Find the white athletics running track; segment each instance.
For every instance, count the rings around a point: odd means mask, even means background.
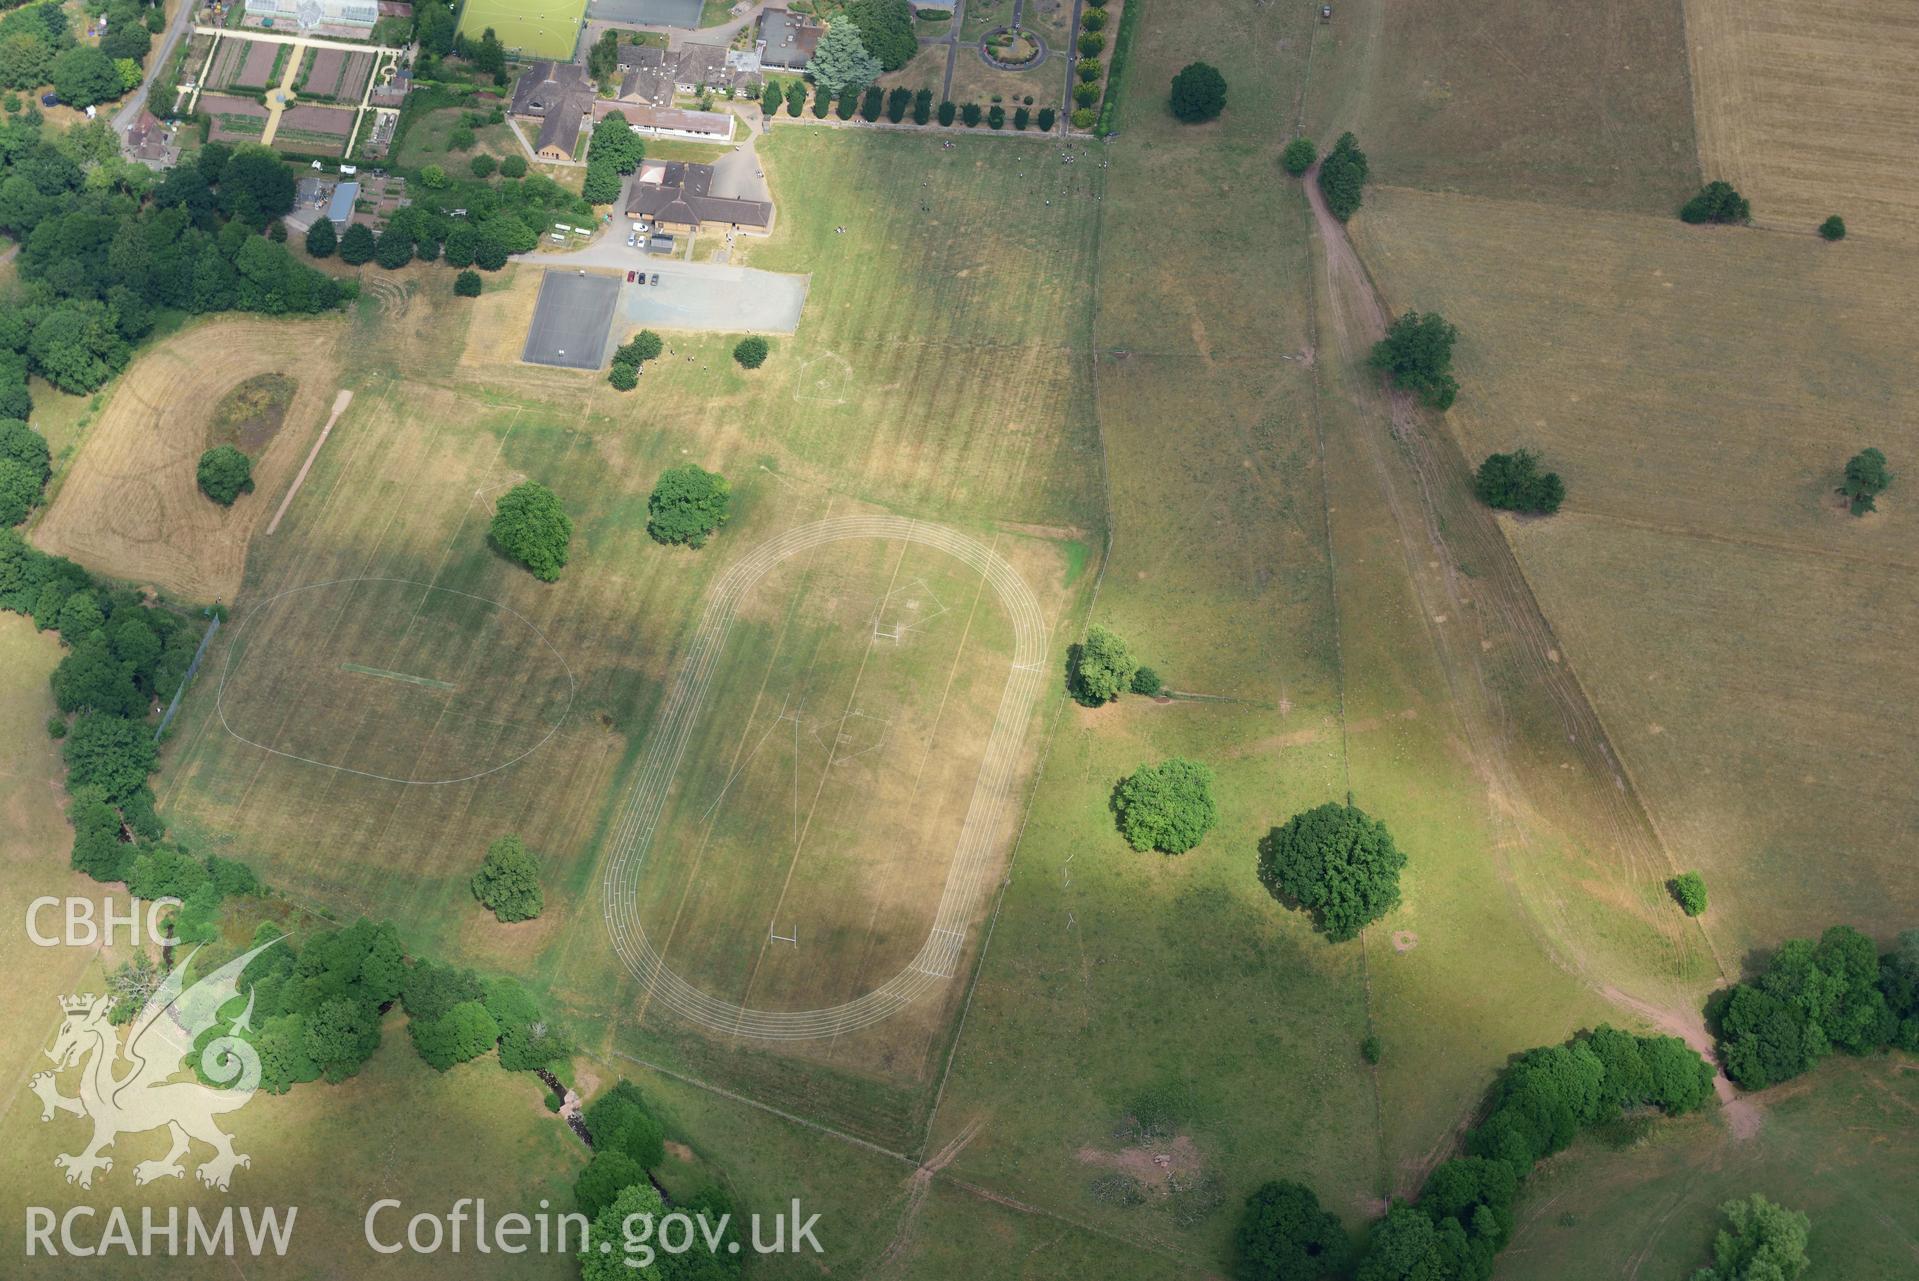
[[[1020,747],[1046,675],[1046,624],[1035,595],[1005,559],[971,537],[940,526],[901,517],[874,515],[833,518],[804,525],[761,545],[723,573],[711,592],[696,632],[646,746],[627,804],[614,825],[602,886],[606,920],[616,952],[656,999],[688,1021],[725,1034],[772,1040],[823,1039],[884,1020],[956,974],[993,858],[993,844],[1012,791]],[[704,993],[668,968],[645,934],[637,911],[638,887],[662,807],[698,717],[740,602],[755,583],[777,564],[801,552],[846,539],[902,539],[944,551],[980,573],[995,590],[1014,628],[1015,652],[931,929],[919,952],[906,968],[877,988],[841,1005],[802,1011],[755,1010]]]

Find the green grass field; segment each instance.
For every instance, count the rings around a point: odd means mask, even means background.
[[[459,33],[477,40],[482,32],[490,27],[506,48],[530,57],[565,60],[572,56],[587,0],[468,0],[461,9]]]

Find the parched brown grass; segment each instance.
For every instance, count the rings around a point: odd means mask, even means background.
[[[149,585],[189,600],[231,600],[239,591],[252,532],[270,513],[326,417],[338,384],[337,341],[345,330],[340,319],[232,317],[197,324],[145,351],[117,384],[51,508],[32,535],[34,543],[111,577]],[[253,463],[255,490],[225,509],[199,493],[195,475],[199,456],[208,446],[209,421],[226,395],[241,384],[264,374],[286,374],[298,382],[279,431]]]
[[[1846,457],[1871,444],[1895,459],[1919,457],[1919,427],[1905,410],[1919,394],[1910,354],[1919,336],[1906,296],[1915,256],[1893,241],[1848,243],[1842,256],[1817,239],[1688,226],[1664,218],[1588,214],[1571,223],[1560,209],[1384,190],[1355,224],[1367,258],[1395,308],[1439,309],[1461,329],[1457,367],[1465,391],[1447,419],[1472,462],[1495,450],[1533,446],[1565,477],[1570,497],[1559,518],[1505,523],[1523,567],[1675,857],[1705,872],[1714,900],[1705,922],[1726,957],[1843,919],[1883,933],[1902,926],[1919,887],[1908,849],[1918,815],[1902,712],[1919,694],[1907,646],[1919,569],[1919,522],[1897,486],[1867,519],[1850,518],[1833,495]]]
[[[1314,27],[1310,87],[1304,124],[1324,149],[1341,130],[1355,130],[1377,182],[1584,206],[1649,211],[1674,207],[1697,182],[1697,153],[1681,9],[1674,0],[1640,0],[1599,6],[1537,3],[1533,0],[1381,0],[1367,5],[1336,4],[1333,21]],[[1264,87],[1234,83],[1235,95],[1260,93]]]
[[[1761,225],[1811,230],[1829,214],[1841,214],[1854,234],[1919,240],[1919,11],[1907,0],[1820,0],[1685,0],[1700,158],[1706,177],[1729,180],[1752,201],[1754,217]]]

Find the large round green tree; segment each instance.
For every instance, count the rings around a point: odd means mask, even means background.
[[[681,544],[697,548],[729,517],[730,488],[724,476],[689,463],[664,471],[649,499],[648,533],[657,542],[668,545]]]
[[[1221,73],[1209,64],[1197,62],[1186,65],[1172,80],[1170,106],[1175,118],[1187,123],[1198,123],[1212,120],[1220,115],[1226,103],[1227,85]]]
[[[539,882],[539,862],[525,847],[518,835],[508,835],[492,843],[479,869],[472,878],[471,887],[476,898],[503,922],[519,922],[537,917],[543,909],[543,894]]]
[[[1259,876],[1270,892],[1283,900],[1290,899],[1313,913],[1330,940],[1343,941],[1355,937],[1361,928],[1396,906],[1400,900],[1398,876],[1407,859],[1396,847],[1385,825],[1351,804],[1327,803],[1297,815],[1262,840],[1259,849]]]
[[[1312,1281],[1341,1272],[1349,1250],[1348,1238],[1338,1218],[1321,1207],[1312,1189],[1292,1181],[1268,1181],[1249,1196],[1236,1235],[1239,1276],[1249,1281]]]
[[[231,506],[239,495],[253,491],[250,458],[232,445],[220,445],[203,453],[197,467],[197,483],[202,492],[212,500],[224,506]]]
[[[1096,624],[1089,628],[1086,640],[1069,653],[1068,690],[1077,701],[1086,706],[1098,706],[1116,698],[1132,684],[1140,666],[1122,637],[1103,626]]]
[[[514,487],[499,501],[490,529],[492,539],[504,553],[527,568],[542,581],[555,581],[567,561],[573,525],[552,491],[539,483],[528,481]]]
[[[1121,832],[1133,849],[1178,854],[1194,848],[1218,821],[1218,811],[1210,790],[1214,777],[1208,766],[1181,758],[1171,758],[1158,764],[1141,767],[1117,786],[1112,800]]]

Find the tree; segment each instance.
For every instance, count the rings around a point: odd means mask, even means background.
[[[501,159],[499,163],[499,172],[503,178],[512,179],[519,179],[524,177],[527,171],[527,160],[522,156],[514,154]]]
[[[649,329],[636,332],[633,338],[616,350],[615,360],[637,366],[658,357],[663,349],[663,341],[658,333]]]
[[[1311,1281],[1341,1273],[1349,1247],[1346,1232],[1336,1216],[1322,1208],[1313,1190],[1293,1181],[1272,1181],[1261,1186],[1249,1196],[1236,1235],[1237,1275],[1245,1281]]]
[[[625,1189],[647,1184],[644,1168],[625,1152],[615,1148],[599,1149],[575,1179],[575,1200],[581,1212],[594,1217],[605,1207],[612,1204]]]
[[[859,27],[849,15],[843,13],[834,17],[821,37],[806,70],[820,90],[830,98],[837,98],[848,92],[857,93],[877,78],[882,70],[880,61],[870,53],[861,38]]]
[[[1269,833],[1259,844],[1259,878],[1276,898],[1289,899],[1314,914],[1318,926],[1335,942],[1353,939],[1363,927],[1399,905],[1399,874],[1407,861],[1382,823],[1351,804],[1326,803],[1297,815]]]
[[[1351,132],[1341,135],[1321,165],[1318,178],[1319,185],[1330,212],[1342,222],[1349,220],[1361,205],[1363,188],[1369,174],[1368,160]]]
[[[1679,217],[1689,224],[1715,223],[1744,223],[1750,221],[1750,203],[1734,188],[1724,181],[1716,180],[1706,184],[1701,191],[1682,206]]]
[[[1051,132],[1056,120],[1056,110],[1049,106],[1040,109],[1037,115],[1036,126],[1041,132]]]
[[[338,236],[330,219],[322,217],[317,219],[308,230],[305,241],[306,250],[309,255],[316,258],[326,258],[332,256],[338,248]]]
[[[610,165],[621,175],[633,173],[644,157],[644,142],[621,111],[615,110],[610,112],[595,125],[591,135],[589,161],[596,160]]]
[[[611,204],[619,199],[623,186],[618,170],[611,162],[595,159],[588,163],[582,186],[582,196],[588,203],[596,205]]]
[[[1110,629],[1095,623],[1090,627],[1083,643],[1073,647],[1068,656],[1068,692],[1083,706],[1098,706],[1116,699],[1133,681],[1140,667],[1124,640]]]
[[[1203,62],[1193,62],[1174,75],[1171,88],[1170,105],[1173,115],[1184,123],[1199,123],[1213,120],[1221,114],[1226,103],[1227,86],[1223,76],[1217,69]]]
[[[914,29],[912,8],[907,0],[854,0],[847,11],[858,30],[862,46],[874,57],[884,72],[896,71],[905,66],[919,52],[918,40]]]
[[[1449,1216],[1436,1222],[1419,1208],[1401,1203],[1393,1206],[1384,1218],[1373,1225],[1357,1275],[1358,1281],[1447,1281],[1485,1274],[1466,1271],[1470,1252],[1461,1224]]]
[[[469,167],[474,177],[483,180],[492,175],[496,168],[498,163],[492,155],[485,153],[473,155],[469,162]]]
[[[409,1020],[409,1033],[422,1059],[437,1070],[445,1071],[456,1065],[479,1057],[494,1047],[500,1035],[498,1024],[479,1000],[466,1000],[454,1005],[445,1015],[433,1021]]]
[[[378,1015],[364,1003],[342,996],[324,1000],[311,1014],[304,1016],[303,1049],[329,1082],[337,1083],[353,1075],[379,1045]]]
[[[49,79],[59,97],[70,105],[80,109],[119,97],[127,90],[112,58],[93,46],[75,45],[64,50],[53,58],[49,71]]]
[[[609,367],[608,381],[611,386],[620,391],[631,391],[637,387],[639,373],[636,365],[616,359]]]
[[[1806,1252],[1810,1226],[1809,1216],[1774,1203],[1757,1192],[1745,1199],[1728,1201],[1719,1207],[1729,1224],[1715,1236],[1713,1266],[1696,1271],[1692,1281],[1791,1281],[1803,1274],[1810,1264]]]
[[[51,685],[56,704],[62,713],[89,711],[104,713],[117,717],[137,718],[146,715],[151,699],[140,691],[135,675],[135,665],[114,655],[108,636],[96,630],[75,640],[52,674]],[[75,594],[74,600],[86,600],[85,594]]]
[[[1455,401],[1459,385],[1451,373],[1452,348],[1457,336],[1456,329],[1435,312],[1421,313],[1408,311],[1393,320],[1385,338],[1376,343],[1369,358],[1369,365],[1384,372],[1397,388],[1415,393],[1425,405],[1443,412]]]
[[[940,103],[937,109],[937,121],[940,126],[951,126],[954,122],[958,110],[956,104],[948,100]]]
[[[750,335],[738,341],[733,350],[733,356],[737,363],[744,368],[750,370],[759,368],[767,358],[770,348],[766,339],[757,335]]]
[[[199,489],[209,498],[223,506],[230,506],[240,494],[252,492],[251,464],[247,455],[231,445],[221,445],[203,452],[198,462],[196,476]]]
[[[729,517],[730,487],[722,475],[702,469],[696,464],[688,463],[663,471],[648,501],[648,535],[663,545],[683,544],[696,548],[702,547],[707,539]]]
[[[1482,462],[1475,476],[1475,492],[1482,502],[1496,509],[1538,515],[1551,515],[1557,511],[1564,498],[1564,484],[1556,473],[1540,471],[1538,456],[1530,450],[1522,449],[1511,453],[1497,453],[1490,455]]]
[[[62,745],[62,755],[68,769],[67,784],[69,792],[76,794],[83,789],[94,788],[109,803],[120,804],[143,786],[158,762],[151,732],[142,723],[103,712],[90,711],[80,714]]]
[[[1132,693],[1154,698],[1159,695],[1163,687],[1162,680],[1155,669],[1142,665],[1135,672],[1129,684]]]
[[[349,265],[358,266],[372,260],[376,251],[376,242],[372,230],[364,224],[354,223],[349,225],[339,240],[339,254],[341,261]]]
[[[1169,854],[1181,854],[1196,846],[1219,819],[1211,791],[1214,774],[1207,766],[1181,758],[1170,758],[1158,764],[1141,767],[1119,784],[1112,798],[1120,829],[1133,850],[1155,850]]]
[[[543,909],[543,894],[539,882],[539,863],[536,857],[526,850],[519,836],[510,834],[495,841],[490,845],[480,868],[472,878],[471,887],[474,896],[502,922],[519,922],[537,917]]]
[[[622,1152],[643,1169],[656,1168],[664,1158],[663,1131],[639,1088],[625,1079],[621,1080],[586,1107],[582,1119],[593,1139],[596,1150]]]
[[[10,458],[0,457],[0,526],[12,526],[23,522],[42,497],[43,482],[25,464]]]
[[[54,463],[45,437],[17,418],[0,418],[0,457],[17,462],[38,485],[45,485],[46,477],[54,475]]]
[[[786,86],[785,94],[786,112],[789,117],[800,117],[805,110],[807,99],[806,85],[804,79],[796,79]]]
[[[633,1240],[626,1229],[630,1220],[641,1219],[656,1222],[666,1211],[659,1193],[642,1177],[619,1189],[593,1214],[582,1250],[577,1256],[581,1281],[649,1281],[667,1276],[666,1269],[678,1256],[660,1254],[652,1243]],[[576,1196],[585,1212],[586,1201],[578,1196],[576,1183]]]
[[[454,292],[457,297],[479,297],[484,289],[481,276],[473,270],[463,270],[455,277]]]
[[[914,92],[902,86],[896,86],[886,96],[886,115],[890,122],[899,123],[904,120],[906,113],[914,98]]]
[[[1715,995],[1708,1005],[1709,1022],[1716,1023],[1719,1055],[1728,1076],[1744,1089],[1760,1089],[1802,1074],[1835,1048],[1857,1054],[1889,1044],[1901,1032],[1901,1017],[1888,1003],[1880,962],[1870,939],[1849,926],[1832,926],[1818,940],[1794,939],[1782,944],[1758,978]]]
[[[446,187],[448,176],[443,166],[429,164],[422,167],[419,174],[422,185],[430,189],[440,189]]]
[[[1829,242],[1841,240],[1845,237],[1847,229],[1844,220],[1840,215],[1834,214],[1825,219],[1818,227],[1818,233]]]
[[[572,522],[551,490],[537,482],[527,481],[516,486],[499,500],[490,528],[491,538],[501,551],[527,568],[542,581],[555,581],[568,560],[568,548],[573,530]]]
[[[1844,481],[1838,492],[1849,498],[1850,512],[1857,517],[1874,510],[1876,497],[1891,483],[1892,475],[1887,468],[1887,461],[1883,452],[1874,447],[1868,447],[1849,459],[1844,470]]]
[[[1669,890],[1687,916],[1696,918],[1705,911],[1708,904],[1707,889],[1702,876],[1696,871],[1689,871],[1672,878],[1668,883]]]
[[[390,223],[376,240],[375,259],[383,269],[394,270],[404,266],[413,259],[415,252],[415,238],[401,227]]]
[[[1304,137],[1296,137],[1289,142],[1282,153],[1281,162],[1286,171],[1295,176],[1300,176],[1307,172],[1317,158],[1316,147],[1312,141]]]

